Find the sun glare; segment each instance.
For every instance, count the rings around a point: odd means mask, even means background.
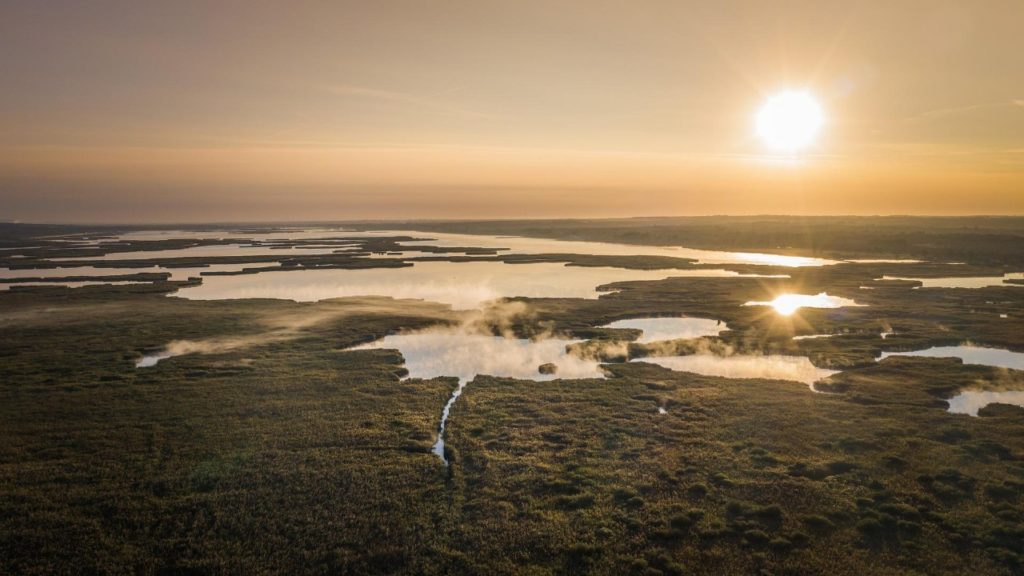
[[[780,295],[770,301],[753,301],[745,303],[746,306],[771,306],[777,314],[788,317],[801,308],[837,308],[847,306],[862,306],[851,299],[829,295],[824,292],[814,295],[810,295],[789,293]]]
[[[824,122],[823,110],[810,92],[795,90],[780,92],[768,99],[763,105],[757,115],[756,124],[757,133],[767,146],[777,151],[791,153],[801,150],[812,144]]]

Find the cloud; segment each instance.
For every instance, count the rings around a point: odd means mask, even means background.
[[[926,121],[936,119],[968,113],[978,110],[1009,107],[1024,107],[1024,99],[1014,99],[1009,101],[997,102],[980,103],[961,106],[936,109],[923,112],[911,117],[910,120]]]

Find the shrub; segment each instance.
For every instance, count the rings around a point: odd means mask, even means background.
[[[864,537],[871,539],[876,539],[881,537],[885,533],[885,529],[881,522],[872,518],[865,518],[857,523],[856,528]]]
[[[687,490],[690,496],[698,498],[702,498],[707,495],[709,491],[707,486],[704,484],[697,484],[690,486]]]
[[[807,529],[814,533],[824,533],[832,531],[835,527],[834,523],[826,517],[819,515],[808,515],[803,518],[803,523]]]
[[[745,542],[751,545],[761,545],[769,541],[769,535],[762,530],[756,529],[748,530],[743,533],[743,537]]]

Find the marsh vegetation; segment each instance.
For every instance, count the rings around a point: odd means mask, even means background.
[[[1008,219],[919,222],[909,219],[806,220],[714,220],[668,222],[622,221],[547,223],[541,235],[567,240],[766,253],[828,259],[830,264],[801,266],[745,261],[723,263],[617,248],[605,254],[502,250],[487,242],[466,245],[464,235],[429,243],[429,230],[526,235],[540,223],[425,223],[414,233],[260,229],[162,231],[2,226],[0,264],[23,278],[73,278],[51,274],[60,258],[112,274],[160,265],[160,271],[127,284],[14,286],[0,294],[0,572],[15,574],[85,573],[546,574],[1021,574],[1024,557],[1024,409],[1011,405],[1024,389],[1021,367],[923,352],[936,347],[977,346],[1024,353],[1024,289],[1010,282],[969,288],[922,287],[922,281],[893,278],[998,277],[1024,272],[1024,221]],[[342,285],[363,273],[402,273],[435,264],[525,271],[518,285],[458,300],[426,294],[459,294],[467,283],[413,293],[402,279],[390,293],[324,291],[315,298],[187,298],[216,277],[272,284],[311,267],[329,269]],[[859,305],[794,308],[788,316],[769,306],[744,306],[790,294],[823,294]],[[240,254],[166,257],[168,250],[272,243],[285,256]],[[524,292],[541,263],[547,268],[535,285],[558,285],[557,273],[593,272],[571,293]],[[176,277],[164,270],[207,268],[211,275]],[[746,364],[746,369],[714,372],[704,367]],[[103,258],[113,248],[132,255],[131,259]],[[448,467],[433,452],[440,441]],[[133,253],[165,253],[152,260]]]

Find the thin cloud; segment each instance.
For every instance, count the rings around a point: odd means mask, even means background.
[[[1009,101],[983,103],[937,109],[931,110],[912,116],[909,120],[924,120],[924,121],[956,115],[984,109],[1008,107],[1024,107],[1024,99],[1014,99]]]

